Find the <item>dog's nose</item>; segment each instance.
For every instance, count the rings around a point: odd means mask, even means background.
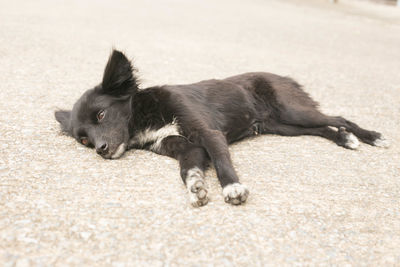
[[[108,144],[106,142],[102,142],[104,143],[100,143],[97,147],[96,145],[96,152],[101,155],[104,155],[108,153]]]

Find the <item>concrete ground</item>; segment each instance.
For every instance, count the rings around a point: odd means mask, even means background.
[[[400,9],[343,1],[338,6],[322,1],[270,1],[252,0],[190,1],[184,0],[152,1],[0,1],[0,266],[177,266],[356,265],[394,266],[400,263]],[[104,160],[72,139],[62,134],[52,112],[58,108],[69,108],[84,91],[100,82],[104,66],[113,45],[132,57],[141,74],[143,86],[171,83],[188,83],[210,78],[220,78],[249,71],[268,71],[296,78],[321,105],[322,111],[334,115],[342,115],[366,128],[382,132],[393,143],[389,150],[362,144],[357,151],[346,150],[322,138],[267,136],[246,140],[231,146],[232,159],[243,183],[251,189],[248,204],[238,207],[224,204],[214,170],[206,172],[211,202],[203,208],[191,208],[175,160],[143,151],[130,151],[120,160]]]

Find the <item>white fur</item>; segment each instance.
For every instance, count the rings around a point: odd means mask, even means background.
[[[385,138],[382,135],[381,137],[375,140],[373,144],[375,146],[386,148],[388,148],[390,146],[390,142]]]
[[[194,168],[188,170],[187,175],[187,179],[190,179],[191,180],[195,178],[198,179],[198,178],[203,179],[204,173],[203,175],[203,171],[201,171],[198,167],[194,167]]]
[[[112,159],[116,159],[122,156],[122,155],[125,151],[126,149],[126,145],[125,143],[121,143],[118,147],[117,149],[111,157]]]
[[[359,144],[360,144],[358,139],[354,134],[350,133],[349,132],[346,136],[346,141],[345,146],[351,149],[355,149],[358,148]]]
[[[197,167],[195,167],[187,171],[186,183],[187,191],[188,189],[189,199],[190,203],[195,207],[203,206],[203,205],[207,204],[208,201],[207,192],[204,180],[204,173]]]
[[[236,205],[240,204],[246,201],[247,197],[248,197],[249,191],[246,186],[239,183],[234,183],[228,185],[224,187],[223,191],[223,195],[225,199],[225,201],[230,203]]]
[[[148,128],[138,133],[130,140],[129,144],[132,145],[137,145],[142,146],[148,143],[152,143],[151,147],[150,145],[150,150],[156,152],[160,151],[161,144],[163,139],[169,136],[180,135],[179,132],[179,127],[175,119],[172,123],[168,124],[161,128],[156,130],[151,130],[153,129]]]

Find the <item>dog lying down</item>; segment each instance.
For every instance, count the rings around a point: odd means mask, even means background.
[[[228,144],[250,136],[265,134],[275,134],[287,136],[310,135],[321,136],[347,149],[357,149],[360,140],[372,146],[387,147],[388,143],[379,132],[364,130],[356,124],[341,117],[328,116],[318,111],[318,105],[293,79],[263,72],[246,73],[221,80],[212,79],[185,85],[166,85],[140,89],[134,67],[121,51],[113,50],[106,66],[101,84],[85,92],[74,105],[71,111],[60,110],[55,112],[55,116],[64,131],[85,146],[95,148],[97,153],[106,159],[118,159],[130,148],[145,149],[177,159],[180,165],[180,174],[187,188],[191,204],[196,207],[205,205],[208,201],[206,185],[204,179],[204,172],[210,160],[213,164],[222,188],[223,195],[226,202],[235,205],[243,204],[249,196],[249,190],[241,183],[232,165],[228,148]]]

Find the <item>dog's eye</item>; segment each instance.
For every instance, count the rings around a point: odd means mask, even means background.
[[[102,110],[98,112],[97,116],[97,120],[100,121],[105,117],[105,112],[106,111]]]
[[[84,137],[80,138],[81,143],[86,146],[90,143],[89,142],[88,138]]]

